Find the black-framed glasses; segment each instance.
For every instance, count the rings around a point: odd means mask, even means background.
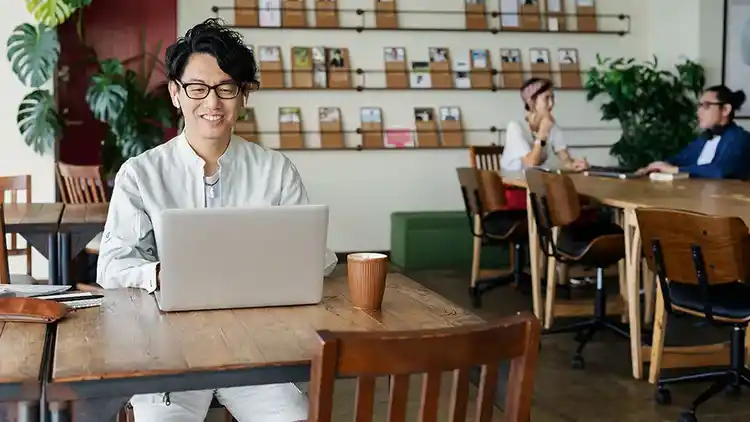
[[[215,91],[219,99],[233,99],[237,97],[242,90],[240,86],[233,82],[224,83],[211,86],[203,83],[184,83],[180,81],[177,81],[183,88],[188,98],[199,100],[207,98],[212,89]],[[251,92],[259,90],[259,83],[255,81],[247,84],[247,90]]]
[[[707,109],[711,107],[712,106],[722,106],[728,103],[723,102],[713,102],[708,101],[704,102],[700,102],[698,103],[698,107],[702,109]]]

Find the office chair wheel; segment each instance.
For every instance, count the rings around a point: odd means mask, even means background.
[[[657,404],[662,405],[668,405],[672,403],[671,393],[667,388],[659,387],[655,395],[655,400]]]
[[[575,355],[572,360],[571,365],[573,369],[584,369],[585,365],[585,363],[584,358],[580,355]]]
[[[694,412],[692,411],[684,411],[679,417],[677,421],[678,422],[697,422],[697,419]]]

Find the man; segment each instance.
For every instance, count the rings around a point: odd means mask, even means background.
[[[224,27],[216,19],[209,19],[190,30],[165,51],[171,101],[184,115],[185,127],[183,133],[166,143],[127,161],[117,174],[99,256],[97,282],[106,288],[136,287],[153,293],[159,286],[158,246],[153,232],[159,228],[158,213],[167,208],[180,208],[306,204],[308,200],[302,181],[294,165],[283,155],[232,135],[233,127],[250,92],[258,86],[256,61],[252,51],[245,46],[240,35]],[[131,399],[136,422],[203,422],[214,394],[239,422],[257,421],[287,422],[306,419],[307,400],[292,383],[210,390],[137,395]],[[330,274],[336,263],[335,255],[327,251],[325,275]],[[214,243],[220,248],[221,239]]]
[[[735,114],[745,102],[745,94],[742,90],[734,92],[724,85],[718,85],[705,89],[699,101],[697,114],[699,126],[704,132],[677,154],[666,161],[656,161],[637,171],[640,175],[653,172],[670,173],[686,173],[695,178],[726,179],[737,179],[746,180],[750,179],[750,167],[747,162],[750,158],[750,134],[734,122]]]

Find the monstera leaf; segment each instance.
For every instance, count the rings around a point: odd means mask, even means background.
[[[72,7],[72,8],[77,9],[82,8],[91,4],[93,0],[66,0],[64,1]]]
[[[92,83],[87,90],[86,96],[86,100],[95,117],[102,122],[108,123],[116,120],[124,108],[128,97],[128,91],[125,86],[125,70],[122,64],[116,59],[103,60],[100,64],[100,72],[91,78]]]
[[[55,27],[66,21],[72,14],[75,10],[75,8],[71,6],[69,0],[26,0],[26,5],[28,10],[35,18],[39,22],[51,27]]]
[[[37,88],[48,81],[53,73],[60,54],[60,45],[56,31],[43,24],[38,27],[25,23],[16,27],[7,41],[7,57],[11,64],[13,71],[24,84]]]
[[[28,94],[21,103],[18,110],[17,123],[21,133],[27,145],[31,146],[36,152],[42,154],[53,146],[55,141],[62,134],[62,121],[55,108],[55,102],[51,93],[46,90],[35,90]]]

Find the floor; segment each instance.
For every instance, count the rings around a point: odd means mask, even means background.
[[[632,380],[627,341],[606,334],[589,345],[585,351],[586,369],[574,370],[570,365],[574,344],[572,334],[544,337],[535,385],[532,413],[532,422],[665,422],[676,421],[681,410],[705,388],[706,384],[672,386],[673,406],[658,406],[653,399],[654,387],[646,382]],[[472,309],[467,293],[468,274],[456,271],[425,271],[405,272],[410,277],[461,306]],[[750,420],[750,391],[745,391],[741,396],[733,398],[721,394],[702,406],[698,414],[700,422],[737,422]],[[518,311],[531,309],[531,297],[509,286],[489,292],[484,298],[482,308],[472,310],[485,319],[492,320]],[[719,341],[729,338],[711,326],[702,326],[693,320],[670,321],[667,343],[672,345]],[[342,380],[336,385],[334,421],[353,421],[354,381]],[[374,420],[385,421],[387,409],[387,385],[383,379],[378,385]],[[409,408],[410,420],[416,420],[419,384],[416,378],[412,384]],[[345,274],[345,267],[340,265],[335,274]],[[447,420],[447,412],[442,412],[440,421]],[[206,420],[214,421],[223,420],[213,416]],[[498,398],[498,405],[502,408],[502,398]],[[450,391],[445,383],[444,394]],[[501,420],[497,413],[494,420]],[[564,319],[556,322],[565,324]]]

